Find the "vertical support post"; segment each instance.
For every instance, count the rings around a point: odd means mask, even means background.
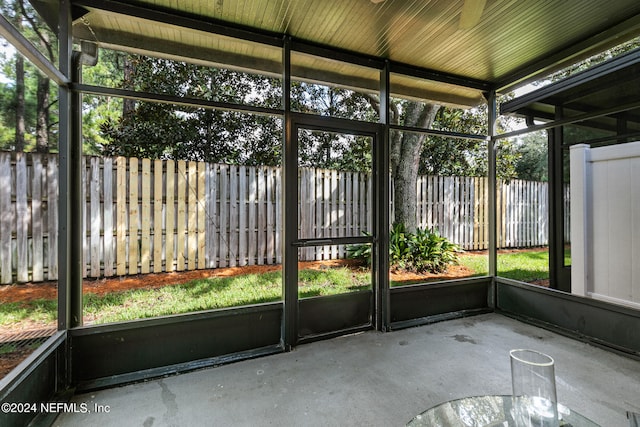
[[[67,330],[71,324],[71,297],[72,255],[73,237],[72,204],[71,200],[73,167],[71,134],[72,130],[71,109],[71,92],[68,85],[59,85],[58,97],[59,109],[59,191],[58,270],[58,330]],[[59,5],[59,26],[58,30],[59,50],[59,71],[69,80],[72,68],[71,5],[69,0],[60,0]]]
[[[72,103],[70,87],[67,83],[60,83],[58,90],[59,120],[59,187],[58,264],[58,330],[65,331],[74,325],[74,315],[72,307],[72,296],[77,268],[78,257],[75,251],[77,238],[80,234],[78,230],[73,228],[78,224],[73,214],[74,208],[72,196],[74,189],[74,176],[80,173],[80,169],[75,163],[72,138],[73,126],[71,117]],[[68,83],[72,74],[72,32],[71,0],[60,0],[58,12],[59,18],[58,36],[59,52],[59,70]],[[70,386],[72,367],[70,353],[70,343],[68,339],[58,361],[58,377],[56,386],[60,390],[66,389]]]
[[[558,179],[556,166],[559,162],[557,158],[558,154],[556,147],[562,145],[562,127],[555,127],[547,131],[548,169],[548,213],[547,213],[549,220],[548,225],[549,265],[549,274],[550,288],[557,289],[559,278],[558,251],[557,243],[558,227],[556,216],[556,186],[555,184]]]
[[[488,224],[489,232],[488,236],[489,244],[489,265],[488,267],[489,275],[495,278],[497,274],[497,176],[497,169],[495,139],[495,127],[497,116],[496,93],[492,90],[486,97],[488,104],[488,200]],[[495,292],[489,302],[490,306],[494,306],[495,302]]]
[[[590,279],[589,264],[587,260],[591,259],[590,254],[591,231],[589,214],[593,211],[590,208],[591,178],[590,146],[586,144],[580,144],[570,147],[571,213],[571,234],[572,246],[571,257],[572,261],[571,292],[578,295],[587,296],[590,290]]]
[[[618,136],[627,134],[629,132],[628,123],[626,118],[626,114],[622,113],[616,116],[616,132]],[[626,142],[630,142],[632,138],[626,137],[622,140],[618,139],[618,143]]]
[[[283,264],[283,294],[284,308],[282,326],[282,344],[285,350],[289,350],[297,343],[298,319],[298,294],[297,285],[298,277],[297,262],[298,258],[297,249],[293,244],[297,237],[298,212],[297,177],[297,158],[298,154],[297,139],[293,134],[294,130],[291,115],[291,100],[290,96],[291,80],[291,39],[285,35],[283,46],[283,98],[284,120],[284,140],[282,176],[282,212],[283,234],[282,244]]]
[[[71,93],[70,124],[70,163],[71,167],[69,189],[70,207],[70,223],[74,225],[71,231],[70,257],[71,257],[69,290],[70,294],[70,328],[82,326],[83,322],[82,282],[84,266],[83,251],[83,240],[86,232],[82,228],[83,220],[82,220],[84,200],[83,196],[82,177],[82,95],[78,92]],[[71,83],[81,83],[82,65],[81,61],[82,53],[73,51],[71,65]]]
[[[548,139],[549,199],[549,267],[550,287],[567,292],[571,292],[571,284],[569,276],[571,270],[564,267],[564,198],[563,177],[564,173],[563,150],[563,126],[558,126],[549,131]],[[563,110],[560,105],[555,112],[555,117],[558,121],[563,118]]]
[[[376,330],[383,331],[388,329],[390,322],[389,277],[389,209],[390,204],[389,161],[389,104],[390,100],[389,81],[389,64],[386,60],[384,69],[380,73],[380,103],[379,112],[381,125],[373,149],[373,171],[376,189],[373,194],[374,218],[373,218],[375,238],[373,243],[372,254],[373,277],[375,324]]]

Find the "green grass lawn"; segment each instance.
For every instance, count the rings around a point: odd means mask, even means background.
[[[26,303],[17,302],[5,303],[0,303],[0,325],[3,326],[21,322],[27,320],[40,323],[52,323],[56,321],[57,317],[57,301],[40,299],[40,300],[31,301]]]
[[[281,299],[282,289],[282,276],[280,271],[260,274],[253,274],[228,277],[215,277],[197,280],[183,284],[148,290],[133,290],[102,296],[91,294],[85,295],[85,315],[99,323],[113,322],[213,309],[277,301]],[[330,295],[371,287],[368,273],[353,271],[347,268],[324,270],[304,270],[299,273],[300,297]]]
[[[280,271],[258,274],[253,274],[228,277],[218,277],[196,280],[183,284],[163,287],[158,289],[139,289],[113,293],[106,295],[84,294],[84,310],[85,318],[94,323],[106,323],[229,307],[268,302],[281,300],[282,290],[282,276]],[[323,270],[303,270],[299,272],[300,297],[322,296],[349,292],[355,290],[370,288],[370,273],[342,267]],[[56,318],[56,301],[48,300],[37,300],[29,302],[0,304],[0,325],[8,325],[23,321],[54,322]]]
[[[281,300],[282,288],[282,276],[280,271],[229,277],[214,277],[156,289],[138,289],[104,295],[86,294],[84,298],[84,313],[88,321],[98,323],[115,322],[228,307],[276,301]],[[370,272],[342,267],[320,270],[303,270],[299,272],[300,297],[320,296],[337,294],[370,288]],[[498,255],[498,270],[500,276],[522,281],[531,281],[548,278],[548,251],[525,251]],[[56,318],[56,301],[39,300],[26,303],[10,303],[0,304],[0,325],[8,325],[24,321],[30,321],[53,323]],[[475,276],[487,275],[487,256],[462,254],[459,263],[470,269]]]
[[[549,279],[548,260],[548,250],[543,251],[528,251],[509,253],[501,253],[498,255],[497,266],[499,276],[525,282],[531,282],[537,280]],[[474,275],[488,275],[488,256],[483,256],[461,254],[459,263],[474,271]]]
[[[497,262],[498,276],[525,282],[532,282],[538,280],[545,280],[549,278],[549,273],[548,260],[549,254],[548,250],[537,250],[535,251],[524,251],[509,253],[499,253]],[[474,271],[474,275],[488,275],[488,257],[468,254],[461,254],[459,263]],[[571,257],[570,248],[566,248],[564,252],[564,261],[565,265],[571,265]]]

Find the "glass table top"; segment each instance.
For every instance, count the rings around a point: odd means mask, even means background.
[[[529,398],[506,395],[503,396],[481,396],[464,398],[443,403],[431,408],[417,416],[407,424],[407,426],[472,427],[488,426],[495,427],[545,426],[576,427],[601,427],[582,415],[558,403],[558,422],[538,416],[535,412],[536,407]]]

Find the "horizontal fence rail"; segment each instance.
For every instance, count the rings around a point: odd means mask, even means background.
[[[94,278],[200,269],[281,263],[282,206],[281,201],[281,170],[275,167],[231,165],[184,161],[125,158],[84,157],[82,161],[83,217],[84,243],[84,277]],[[0,284],[56,280],[58,275],[58,155],[4,152],[0,157]],[[300,168],[299,173],[298,237],[302,239],[359,236],[372,230],[372,183],[370,174],[322,169]],[[488,249],[488,178],[420,176],[417,183],[417,218],[419,227],[436,230],[465,250]],[[497,184],[498,247],[503,248],[545,246],[548,241],[548,183],[514,180]],[[323,260],[341,258],[347,254],[345,246],[300,247],[300,260]],[[568,212],[568,193],[566,189],[564,212]],[[567,214],[565,230],[569,231]]]

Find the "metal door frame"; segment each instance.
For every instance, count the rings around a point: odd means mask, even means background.
[[[372,243],[372,284],[373,298],[371,306],[371,323],[368,328],[383,329],[387,322],[383,321],[388,315],[388,296],[389,290],[388,271],[385,267],[388,263],[388,244],[384,244],[387,233],[383,231],[388,228],[389,191],[388,174],[382,168],[384,153],[384,126],[378,123],[365,122],[322,116],[309,115],[298,113],[289,113],[285,123],[285,147],[283,171],[283,286],[284,307],[282,339],[284,348],[288,351],[299,342],[298,249],[305,246],[318,246],[342,244]],[[341,133],[353,135],[372,137],[372,187],[372,236],[356,236],[315,239],[298,239],[298,133],[300,129]]]

